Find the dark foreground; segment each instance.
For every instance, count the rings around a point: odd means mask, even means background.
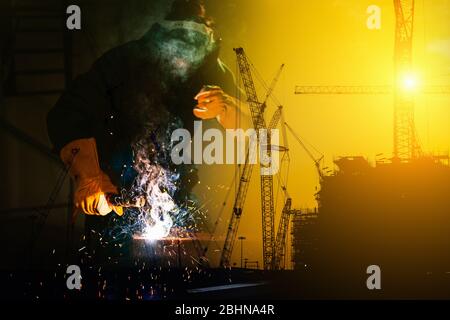
[[[387,275],[383,281],[381,290],[367,290],[365,279],[335,274],[320,275],[309,272],[300,273],[291,271],[283,271],[271,272],[258,270],[228,269],[165,269],[149,267],[117,267],[104,270],[92,267],[82,272],[81,290],[67,289],[66,280],[70,276],[61,265],[56,271],[28,271],[0,272],[0,281],[2,288],[0,298],[8,300],[124,300],[211,300],[245,299],[254,300],[333,299],[450,299],[450,273],[428,274],[421,276],[407,275],[408,278],[397,279],[391,278]]]

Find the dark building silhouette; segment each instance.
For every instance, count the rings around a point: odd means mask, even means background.
[[[364,157],[344,157],[334,161],[338,169],[333,175],[323,177],[320,190],[317,194],[318,206],[317,215],[313,212],[304,212],[294,217],[293,238],[293,258],[296,270],[313,272],[329,287],[348,294],[366,291],[367,269],[369,265],[380,265],[382,276],[383,290],[399,298],[403,296],[426,296],[429,292],[437,296],[450,290],[450,201],[449,197],[450,173],[448,158],[424,157],[406,163],[378,162],[373,167]]]

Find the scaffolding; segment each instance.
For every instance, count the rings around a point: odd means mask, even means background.
[[[317,234],[315,230],[318,216],[317,209],[304,209],[302,210],[294,210],[292,224],[291,236],[292,240],[291,260],[294,270],[306,270],[312,263],[312,257],[317,249]]]

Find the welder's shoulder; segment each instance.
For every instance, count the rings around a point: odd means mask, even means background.
[[[95,61],[91,68],[86,72],[79,75],[73,80],[70,86],[61,96],[58,100],[53,109],[52,114],[58,115],[52,118],[58,121],[65,117],[67,112],[72,111],[90,118],[102,113],[109,101],[108,95],[109,90],[119,85],[123,80],[124,70],[126,63],[137,50],[137,43],[130,42],[108,51]]]
[[[142,44],[138,41],[131,41],[111,49],[106,52],[99,58],[96,61],[93,65],[91,71],[98,73],[108,86],[114,87],[122,82],[132,62],[136,60],[142,50]]]

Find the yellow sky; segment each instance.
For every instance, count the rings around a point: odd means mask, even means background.
[[[388,157],[392,156],[392,132],[393,96],[378,96],[350,95],[346,96],[320,95],[299,96],[293,94],[295,85],[378,85],[393,84],[393,53],[395,18],[392,0],[331,0],[309,1],[287,0],[248,0],[242,2],[239,15],[240,23],[223,32],[224,42],[222,54],[224,60],[234,71],[235,59],[232,47],[242,46],[261,75],[269,84],[281,63],[285,63],[285,68],[274,93],[283,105],[287,122],[304,138],[325,154],[325,165],[332,166],[333,158],[344,155],[364,155],[373,161],[375,154],[382,153]],[[421,84],[440,85],[450,85],[450,0],[416,1],[413,47],[414,68]],[[416,126],[424,151],[448,152],[450,141],[449,123],[450,117],[450,95],[418,95],[416,99]],[[315,207],[314,194],[318,181],[314,165],[293,138],[289,136],[291,162],[289,184],[289,192],[293,199],[293,207]],[[261,260],[261,221],[259,187],[259,178],[254,174],[238,235],[246,235],[248,249],[244,255],[251,260]],[[370,30],[366,27],[367,7],[374,4],[381,8],[381,30]],[[228,210],[223,214],[222,233],[232,211]],[[280,194],[278,201],[277,224],[279,218],[282,199]],[[239,259],[239,250],[235,250],[233,262]],[[268,112],[270,116],[274,109],[273,104]],[[230,184],[231,176],[224,184]]]

